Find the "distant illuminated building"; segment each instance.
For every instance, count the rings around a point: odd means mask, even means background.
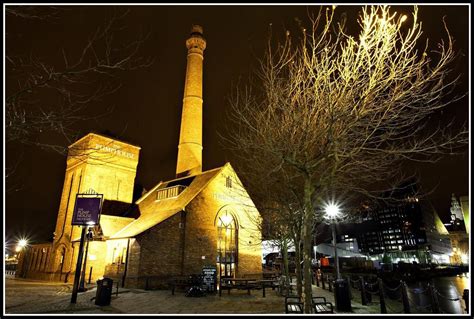
[[[204,266],[212,265],[217,267],[219,276],[241,276],[247,273],[257,273],[262,271],[262,261],[261,234],[259,224],[261,217],[230,163],[202,172],[202,88],[203,56],[206,45],[201,26],[193,26],[191,36],[186,42],[188,53],[176,173],[176,179],[159,182],[137,200],[133,199],[134,185],[139,157],[140,147],[91,132],[69,147],[65,177],[56,224],[53,243],[32,245],[22,260],[17,275],[24,277],[72,282],[77,260],[81,226],[71,226],[76,194],[88,192],[103,194],[104,201],[99,225],[93,228],[93,237],[88,250],[86,276],[94,281],[103,276],[111,277],[128,287],[163,287],[171,276],[199,274]]]
[[[466,232],[468,234],[469,234],[470,226],[470,220],[469,215],[470,217],[469,210],[469,197],[467,196],[460,196],[461,209],[462,209],[463,216]]]
[[[450,264],[450,257],[452,256],[453,250],[448,230],[442,222],[438,214],[432,205],[426,205],[429,207],[424,207],[423,212],[423,219],[425,224],[425,228],[427,240],[431,256],[432,262],[438,264]]]
[[[453,251],[452,255],[450,257],[451,264],[468,264],[469,248],[469,213],[468,200],[467,196],[461,197],[461,205],[454,194],[452,194],[450,212],[451,210],[451,221],[445,225],[448,231]],[[465,215],[468,218],[464,218]]]
[[[451,222],[454,223],[458,223],[459,225],[459,221],[463,221],[463,214],[460,203],[459,202],[455,196],[454,192],[452,195],[451,202],[450,213],[451,211]]]
[[[363,219],[363,223],[373,225],[367,230],[356,235],[360,253],[372,255],[390,254],[394,263],[398,260],[408,260],[422,262],[428,262],[429,257],[427,253],[427,241],[421,206],[418,197],[416,197],[416,185],[408,183],[407,185],[402,185],[394,192],[389,195],[392,200],[391,204],[380,205],[367,211]]]

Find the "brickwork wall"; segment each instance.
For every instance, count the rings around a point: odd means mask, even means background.
[[[61,269],[63,273],[74,273],[77,254],[73,252],[71,241],[80,238],[81,227],[71,225],[72,217],[77,193],[84,192],[93,189],[99,193],[104,194],[104,199],[116,200],[128,203],[132,201],[134,183],[140,148],[132,145],[95,134],[89,134],[70,146],[69,151],[63,189],[61,196],[56,224],[54,243],[42,270],[35,268],[28,272],[28,277],[33,278],[44,275],[40,272],[59,274]],[[91,261],[91,265],[96,264],[97,270],[93,268],[93,279],[97,278],[100,271],[104,269],[103,261]],[[51,275],[52,280],[59,280],[59,276]],[[65,250],[62,267],[61,265],[61,256]],[[100,257],[99,250],[96,255]]]
[[[262,261],[261,234],[258,224],[260,220],[260,215],[231,167],[227,165],[223,171],[211,181],[203,191],[188,205],[186,218],[185,261],[185,270],[190,273],[200,273],[203,266],[211,264],[215,266],[217,255],[217,229],[216,218],[219,212],[227,209],[236,217],[238,226],[238,263],[236,271],[236,276],[241,276],[247,273],[256,273],[262,271]],[[226,179],[229,175],[233,181],[231,188],[226,187]]]
[[[181,216],[178,212],[177,214],[137,236],[131,244],[127,272],[126,287],[132,287],[145,288],[146,282],[146,277],[149,277],[149,288],[164,288],[168,279],[172,276],[181,274],[181,263],[180,228]]]

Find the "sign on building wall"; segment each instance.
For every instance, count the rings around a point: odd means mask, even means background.
[[[77,225],[88,226],[95,225],[99,224],[100,214],[102,202],[103,195],[99,194],[94,195],[86,194],[77,194],[72,221],[72,225]]]
[[[217,269],[215,266],[209,265],[210,266],[205,266],[202,268],[203,282],[203,288],[208,292],[215,292],[217,288]]]

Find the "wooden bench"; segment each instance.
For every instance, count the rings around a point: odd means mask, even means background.
[[[274,289],[280,287],[280,283],[279,281],[280,275],[274,272],[264,272],[262,273],[253,273],[245,274],[241,277],[244,278],[252,278],[252,279],[257,281],[257,289],[258,289],[262,288],[264,291],[266,286],[267,287],[272,288],[272,290],[276,290]]]
[[[189,276],[176,276],[169,280],[169,285],[173,296],[175,293],[176,288],[184,288],[184,289],[193,287],[194,286],[201,286],[199,275],[193,275]]]
[[[325,297],[312,297],[312,302],[313,312],[316,313],[334,313],[334,311],[332,303],[328,302],[327,302]]]
[[[230,294],[230,290],[234,289],[243,290],[247,290],[249,295],[250,295],[250,290],[252,289],[256,289],[260,286],[257,283],[256,279],[252,278],[232,278],[224,277],[220,279],[219,292],[219,296],[221,296],[223,290],[227,290],[229,295]]]
[[[285,299],[285,313],[303,313],[304,307],[303,303],[298,296],[286,296]]]
[[[304,305],[299,296],[286,296],[285,299],[285,313],[304,313]],[[326,301],[325,297],[312,297],[312,307],[313,313],[334,313],[334,311],[332,303]]]

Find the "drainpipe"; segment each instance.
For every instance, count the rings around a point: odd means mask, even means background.
[[[180,274],[183,275],[184,273],[185,245],[185,236],[186,216],[186,211],[184,207],[181,212],[181,220],[179,226],[181,230],[181,241],[180,239],[181,245],[181,265]]]
[[[127,241],[127,245],[126,258],[125,267],[122,279],[122,287],[123,289],[125,285],[125,281],[128,267],[129,257],[130,242],[130,238],[129,237]]]

